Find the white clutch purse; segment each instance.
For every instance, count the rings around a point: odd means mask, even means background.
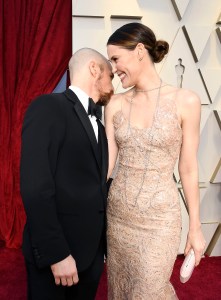
[[[192,248],[186,256],[180,270],[180,280],[182,283],[186,283],[190,278],[194,269],[195,265],[195,257],[193,249]]]

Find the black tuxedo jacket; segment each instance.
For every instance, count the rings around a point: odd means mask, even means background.
[[[42,95],[32,102],[26,113],[23,125],[22,136],[21,171],[21,193],[27,217],[23,239],[23,254],[28,261],[35,262],[39,268],[45,267],[62,260],[71,254],[76,261],[78,271],[82,271],[90,265],[95,255],[105,228],[105,214],[107,193],[106,188],[106,180],[108,164],[108,150],[107,141],[103,125],[100,122],[102,163],[98,154],[98,146],[92,125],[84,108],[74,92],[69,89],[63,93],[46,95]]]

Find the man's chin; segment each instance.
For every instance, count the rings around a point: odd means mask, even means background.
[[[97,101],[96,105],[97,104],[101,106],[106,106],[110,100],[110,99],[113,94],[113,92],[109,93],[104,94],[106,95],[101,96],[101,98]]]
[[[100,106],[106,106],[108,104],[109,100],[107,99],[102,99],[104,98],[100,99],[99,99],[96,104]]]

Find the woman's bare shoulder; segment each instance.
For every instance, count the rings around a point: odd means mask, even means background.
[[[129,97],[129,96],[131,93],[132,92],[128,91],[127,92],[115,94],[113,95],[105,108],[106,111],[110,111],[109,110],[113,111],[113,113],[114,113],[119,110],[121,110],[122,104],[123,101],[127,101]]]
[[[193,91],[188,89],[184,89],[180,88],[177,93],[177,100],[181,102],[182,105],[188,106],[195,105],[199,105],[201,101],[197,93]]]
[[[198,120],[199,115],[200,117],[201,106],[201,102],[199,97],[198,94],[191,90],[185,89],[179,89],[177,93],[177,100],[176,98],[179,114],[180,112],[181,118],[182,120],[186,119],[193,118],[196,120]]]

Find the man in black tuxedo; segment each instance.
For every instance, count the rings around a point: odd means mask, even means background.
[[[23,125],[22,136],[21,171],[21,193],[27,217],[23,238],[23,251],[27,268],[28,284],[28,300],[62,300],[66,299],[91,300],[95,298],[99,280],[103,270],[105,247],[105,214],[107,193],[106,188],[106,183],[108,164],[108,150],[107,141],[103,125],[99,120],[101,109],[99,110],[97,104],[104,105],[108,102],[113,92],[112,80],[113,76],[111,65],[104,56],[92,49],[84,48],[77,51],[70,60],[69,65],[71,85],[65,92],[40,96],[32,102],[26,113]]]

